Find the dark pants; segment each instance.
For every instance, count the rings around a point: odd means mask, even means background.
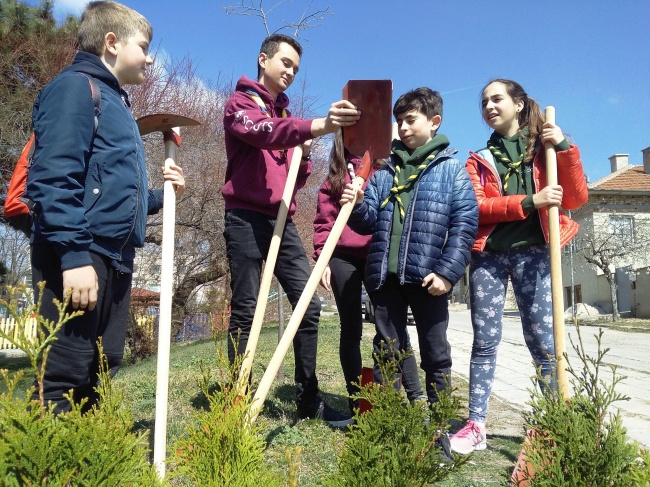
[[[408,306],[411,306],[417,329],[421,360],[420,366],[425,373],[428,400],[432,403],[438,400],[438,392],[451,385],[451,349],[446,336],[448,324],[448,306],[447,295],[433,296],[428,293],[427,289],[415,284],[400,285],[396,276],[392,275],[388,277],[383,287],[371,294],[375,309],[376,333],[373,344],[374,354],[384,353],[385,360],[392,360],[395,350],[386,344],[394,342],[397,350],[401,351],[405,350],[407,333],[406,327]],[[376,382],[381,382],[381,374],[376,363],[374,373]]]
[[[274,229],[275,219],[254,211],[236,209],[225,212],[225,236],[231,276],[231,314],[229,328],[229,358],[232,364],[236,353],[242,355],[245,351],[256,307],[260,283],[262,264],[267,256]],[[318,330],[320,311],[320,301],[314,294],[293,341],[295,360],[295,371],[294,378],[297,388],[296,399],[298,406],[309,408],[316,399],[318,391],[318,381],[315,373],[318,339]],[[281,241],[274,273],[286,293],[294,309],[310,276],[311,270],[303,245],[293,222],[287,221]],[[233,339],[238,344],[236,352],[233,343]]]
[[[360,346],[362,337],[363,325],[361,309],[361,293],[366,259],[335,251],[329,263],[331,271],[331,285],[340,318],[341,329],[339,350],[340,360],[346,383],[348,394],[353,395],[358,393],[358,384],[362,366],[362,360]],[[409,400],[417,399],[423,395],[418,374],[416,358],[412,355],[400,363],[402,380]],[[405,349],[412,352],[410,342],[406,333]]]
[[[99,287],[97,304],[93,311],[86,311],[81,315],[67,322],[57,334],[57,338],[50,351],[45,365],[44,394],[46,402],[51,401],[56,404],[56,413],[71,410],[71,403],[63,396],[73,389],[73,398],[76,403],[85,398],[89,399],[84,409],[88,410],[97,400],[97,395],[93,388],[98,385],[99,359],[97,344],[98,337],[102,337],[102,347],[107,359],[111,377],[116,374],[122,362],[128,318],[132,275],[119,272],[111,266],[111,259],[99,255],[91,252],[92,264],[97,274]],[[31,252],[32,276],[35,292],[35,300],[39,298],[37,282],[46,281],[40,313],[44,317],[57,323],[59,312],[53,302],[53,298],[63,300],[62,272],[59,257],[49,245],[34,245]],[[37,390],[33,397],[38,400]]]

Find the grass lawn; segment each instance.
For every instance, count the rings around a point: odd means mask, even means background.
[[[299,485],[305,487],[322,485],[321,479],[336,470],[336,455],[345,439],[344,431],[331,429],[322,421],[296,422],[295,413],[293,377],[293,353],[289,352],[286,361],[284,378],[276,380],[258,420],[264,429],[268,446],[267,456],[270,469],[286,469],[285,451],[298,445],[302,448]],[[491,401],[490,435],[486,451],[476,453],[460,472],[439,485],[450,487],[489,485],[499,485],[514,465],[521,445],[523,428],[516,417],[513,422],[519,427],[512,428],[513,417],[517,415],[507,404]],[[213,367],[217,366],[216,348],[225,346],[225,342],[204,341],[191,343],[174,344],[171,351],[170,370],[168,433],[168,447],[172,445],[175,438],[183,435],[184,427],[193,420],[192,414],[203,403],[197,381],[200,363]],[[150,441],[152,445],[155,407],[156,357],[151,357],[136,364],[122,368],[114,383],[123,390],[128,405],[132,410],[137,429],[150,431]],[[338,316],[322,316],[319,338],[318,373],[322,394],[329,404],[341,411],[347,411],[347,399],[338,354]],[[263,328],[253,370],[253,381],[261,379],[264,367],[269,361],[277,343],[277,325],[270,325]],[[365,365],[371,366],[370,352],[374,327],[365,323],[363,343]],[[25,359],[0,359],[0,366],[14,370],[27,367]],[[454,377],[455,392],[466,404],[467,384]],[[21,387],[25,388],[31,383],[31,378],[24,378]],[[502,419],[509,427],[501,429],[499,424]],[[465,415],[465,407],[459,412]]]
[[[606,330],[611,329],[619,331],[625,331],[639,333],[650,333],[650,320],[637,318],[622,318],[614,322],[610,319],[606,320],[596,320],[592,321],[584,320],[579,321],[581,326],[590,326],[601,327]]]

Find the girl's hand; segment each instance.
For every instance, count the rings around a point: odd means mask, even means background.
[[[543,143],[550,142],[555,146],[559,145],[565,138],[559,126],[546,122],[542,128],[542,132],[540,138]]]
[[[181,197],[185,190],[185,181],[182,168],[172,163],[168,169],[162,168],[163,172],[163,176],[165,181],[171,181],[175,191],[177,197]]]
[[[341,198],[339,202],[342,206],[350,201],[353,201],[355,197],[355,191],[352,184],[350,183],[346,185],[344,190],[343,190]],[[356,193],[356,200],[355,205],[359,204],[363,201],[364,195],[363,190],[359,189]]]
[[[452,286],[450,282],[443,277],[440,276],[435,273],[431,273],[425,277],[422,284],[422,287],[428,287],[428,293],[434,296],[439,296],[448,293]]]
[[[553,186],[548,186],[542,189],[540,192],[533,195],[533,201],[536,208],[540,208],[545,207],[550,205],[554,205],[561,206],[562,199],[563,193],[563,188],[557,184]]]
[[[326,291],[331,292],[331,288],[330,284],[331,280],[331,270],[329,266],[327,266],[321,278],[320,283],[320,284]]]

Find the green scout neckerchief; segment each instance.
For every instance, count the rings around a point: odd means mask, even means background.
[[[525,159],[526,151],[526,141],[525,137],[528,133],[528,129],[525,128],[513,137],[506,137],[494,132],[487,144],[488,148],[496,159],[502,163],[507,169],[503,182],[503,187],[505,191],[508,186],[508,179],[513,175],[515,175],[518,188],[522,186],[521,165]],[[517,160],[512,160],[503,152],[508,152],[511,158]],[[518,153],[518,156],[513,155]]]
[[[271,115],[268,110],[258,93],[253,90],[246,90],[245,93],[249,95],[256,103],[264,114],[271,119]],[[283,158],[286,158],[287,152],[286,148],[285,150],[279,150]],[[287,112],[284,107],[282,110],[282,118],[287,118]]]
[[[448,146],[449,142],[446,136],[440,134],[435,136],[432,140],[426,144],[415,149],[410,155],[406,152],[404,144],[400,141],[393,144],[393,152],[396,156],[395,174],[393,180],[393,186],[385,200],[381,204],[380,208],[384,208],[392,198],[396,201],[402,221],[405,216],[405,210],[403,202],[399,195],[403,191],[412,187],[424,168],[436,157],[440,150]],[[427,152],[431,151],[429,155],[417,166],[415,173],[410,176],[400,186],[399,179],[402,166],[406,163],[415,163],[418,158],[422,157],[422,152]]]
[[[253,90],[246,90],[245,92],[254,100],[261,110],[266,116],[270,118],[271,116],[269,113],[267,108],[258,93]],[[284,107],[282,110],[282,118],[287,118],[287,112]]]

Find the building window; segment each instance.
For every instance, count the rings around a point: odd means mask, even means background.
[[[609,220],[609,232],[616,240],[620,245],[629,245],[634,244],[635,239],[634,232],[634,216],[618,216],[610,215]]]
[[[569,255],[572,253],[574,254],[578,252],[578,247],[577,238],[573,238],[563,249],[563,251],[565,255]]]
[[[574,285],[573,288],[574,289],[573,296],[574,299],[572,299],[571,286],[565,287],[565,307],[571,307],[575,304],[582,303],[581,285]]]

